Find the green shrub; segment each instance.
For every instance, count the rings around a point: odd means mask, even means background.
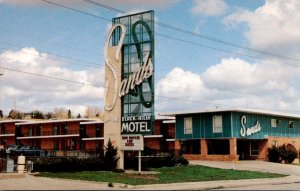
[[[190,162],[183,157],[181,156],[177,157],[175,156],[171,159],[175,165],[188,165],[189,163]]]
[[[143,157],[142,160],[142,170],[145,171],[149,170],[149,168],[153,168],[170,167],[178,165],[187,165],[190,163],[186,159],[182,157],[170,156],[163,156],[165,157],[157,156],[154,156],[150,157]],[[133,169],[137,170],[138,168],[138,158],[136,157],[126,157],[125,160],[125,169]]]
[[[293,162],[295,158],[299,157],[298,156],[298,152],[296,148],[291,144],[284,144],[278,147],[274,146],[273,146],[270,148],[268,148],[268,153],[269,161],[272,162],[280,162],[284,161],[287,164],[289,164]]]
[[[279,148],[273,145],[271,148],[268,148],[268,157],[270,162],[275,162],[279,163],[280,161],[280,153]]]
[[[299,157],[298,156],[298,152],[296,148],[291,144],[283,144],[283,145],[279,147],[279,148],[281,159],[282,160],[286,163],[289,164],[293,162],[295,158]]]
[[[95,171],[106,170],[106,166],[103,160],[98,159],[94,158],[88,159],[75,159],[77,158],[72,159],[66,158],[61,158],[63,159],[47,160],[43,160],[35,162],[34,161],[34,166],[33,171],[36,172],[66,172],[87,171]]]
[[[118,173],[124,173],[126,171],[123,169],[114,169],[111,171]]]

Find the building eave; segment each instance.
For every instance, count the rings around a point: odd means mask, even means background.
[[[169,112],[159,113],[159,115],[166,116],[170,116],[187,115],[196,114],[211,113],[230,112],[236,112],[249,113],[265,115],[281,117],[292,118],[296,118],[300,119],[300,115],[293,114],[267,110],[253,109],[236,108],[230,109],[224,109],[220,108],[218,109],[214,109],[195,111],[177,112]]]
[[[92,119],[82,118],[78,118],[80,119],[71,119],[55,120],[49,120],[37,121],[33,121],[21,123],[17,123],[15,124],[19,126],[23,125],[27,125],[42,124],[56,123],[71,122],[77,122],[92,121],[96,121]]]
[[[0,137],[14,137],[16,135],[14,134],[0,134]]]
[[[104,140],[104,137],[93,137],[89,138],[82,138],[83,141],[98,140]]]
[[[17,137],[18,140],[25,139],[37,139],[52,138],[57,138],[72,137],[78,137],[81,135],[77,134],[69,134],[67,135],[56,135],[40,136],[33,136],[21,137]]]

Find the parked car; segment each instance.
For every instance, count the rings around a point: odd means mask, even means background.
[[[18,146],[11,147],[10,152],[11,155],[16,155],[33,156],[42,156],[44,153],[44,151],[37,147],[25,145],[16,145]]]
[[[13,144],[15,145],[11,145],[7,148],[6,152],[7,150],[7,153],[11,153],[15,152],[15,151],[20,149],[20,148],[24,146],[25,145],[17,145]]]

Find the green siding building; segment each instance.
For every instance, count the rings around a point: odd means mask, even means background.
[[[230,160],[253,159],[258,159],[267,160],[267,149],[273,145],[280,145],[286,143],[292,143],[299,151],[300,143],[300,116],[296,115],[258,110],[234,109],[214,109],[216,110],[211,110],[195,112],[164,114],[162,115],[170,115],[176,117],[176,140],[175,149],[180,150],[187,158],[192,159],[217,160]]]

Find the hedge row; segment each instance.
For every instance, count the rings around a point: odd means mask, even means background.
[[[62,158],[64,159],[50,160],[43,160],[34,162],[34,166],[33,171],[36,172],[67,172],[90,171],[106,171],[113,170],[101,159],[78,159]],[[168,156],[170,157],[156,157],[142,158],[142,170],[149,170],[149,168],[159,168],[165,166],[171,167],[177,165],[187,165],[188,161],[182,157]],[[132,158],[125,158],[125,169],[133,169],[138,170],[138,160],[136,156]]]
[[[284,144],[278,147],[276,146],[272,146],[271,148],[268,148],[268,153],[269,161],[272,162],[276,162],[280,163],[284,161],[285,163],[289,164],[293,162],[298,156],[298,152],[296,148],[291,144]]]
[[[190,163],[186,159],[182,157],[171,156],[168,156],[164,157],[143,157],[142,160],[142,170],[149,170],[149,168],[153,168],[170,167],[178,165],[187,165]],[[137,170],[138,168],[138,158],[136,157],[129,157],[125,158],[125,169],[133,169]]]
[[[50,160],[44,160],[38,161],[34,163],[33,171],[36,172],[67,172],[86,171],[93,171],[108,170],[112,170],[107,168],[107,166],[103,160],[97,159],[76,159],[62,158],[64,159]]]

